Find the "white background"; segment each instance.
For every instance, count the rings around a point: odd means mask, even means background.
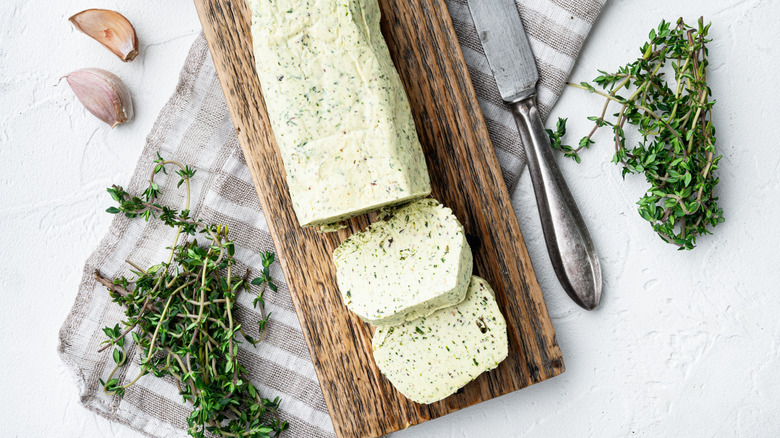
[[[633,176],[622,182],[619,168],[609,163],[612,148],[607,135],[597,136],[598,145],[583,154],[583,165],[560,161],[599,250],[604,274],[604,296],[599,310],[587,313],[575,306],[558,286],[545,251],[528,175],[524,176],[514,197],[520,221],[564,354],[567,371],[555,379],[396,434],[400,437],[635,436],[780,436],[780,277],[777,252],[780,236],[776,224],[780,211],[780,167],[777,83],[780,2],[752,0],[734,1],[611,1],[595,26],[571,79],[578,81],[594,78],[597,68],[610,70],[635,57],[649,30],[661,20],[683,16],[692,23],[700,14],[712,21],[710,86],[718,102],[715,109],[721,181],[718,190],[727,219],[692,252],[680,252],[659,240],[636,212],[635,203],[646,187],[642,177]],[[80,405],[73,378],[56,354],[57,333],[75,297],[84,261],[108,228],[106,186],[127,181],[159,110],[173,91],[184,58],[200,27],[191,0],[146,1],[68,0],[53,1],[3,0],[0,10],[0,283],[0,408],[4,436],[43,437],[135,437],[139,434],[92,414]],[[117,73],[132,90],[137,119],[112,131],[85,111],[65,84],[55,87],[59,76],[82,67],[102,67]],[[137,26],[142,53],[134,63],[124,64],[95,42],[71,29],[67,17],[90,6],[121,10]],[[572,143],[591,128],[585,117],[598,111],[602,102],[579,90],[567,89],[552,115],[569,117]]]

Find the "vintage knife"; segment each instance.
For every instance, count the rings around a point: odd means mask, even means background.
[[[468,0],[468,5],[478,34],[503,100],[511,108],[524,145],[548,252],[555,272],[563,288],[576,303],[587,310],[593,310],[598,304],[601,296],[602,282],[599,259],[583,219],[552,154],[549,138],[545,131],[536,103],[536,84],[539,78],[537,67],[514,0]]]

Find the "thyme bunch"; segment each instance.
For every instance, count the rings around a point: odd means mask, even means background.
[[[581,139],[577,148],[562,144],[566,121],[560,118],[555,131],[547,130],[553,148],[561,150],[566,156],[580,162],[579,152],[593,144],[592,136],[602,127],[611,128],[615,152],[612,162],[623,166],[622,175],[643,173],[651,187],[637,203],[639,213],[662,239],[682,249],[694,249],[697,236],[711,234],[710,228],[724,221],[722,209],[718,205],[714,190],[719,181],[715,174],[721,157],[715,153],[715,129],[712,122],[712,110],[714,103],[707,81],[708,53],[707,47],[710,24],[704,25],[703,17],[699,19],[697,27],[690,27],[680,18],[674,26],[664,20],[649,33],[649,40],[641,48],[642,57],[610,74],[604,71],[592,81],[569,85],[601,96],[606,99],[600,115],[589,117],[595,124],[590,133]],[[634,126],[641,138],[634,146],[627,145],[626,124]],[[612,120],[606,117],[608,107],[615,104],[619,107]],[[674,76],[672,84],[665,77],[670,65]]]
[[[108,337],[100,351],[112,348],[115,367],[103,384],[105,393],[123,396],[127,389],[149,372],[158,377],[172,376],[184,401],[192,404],[193,410],[187,419],[189,435],[204,438],[208,432],[224,437],[276,437],[289,426],[278,417],[279,398],[271,400],[262,397],[246,376],[246,369],[238,362],[239,332],[249,344],[255,345],[262,340],[270,314],[265,313],[263,295],[266,287],[275,291],[276,287],[270,275],[270,266],[274,260],[274,253],[262,253],[263,275],[250,283],[262,287],[254,302],[255,307],[259,306],[262,316],[258,326],[260,336],[257,340],[248,335],[235,319],[234,308],[237,293],[248,286],[249,269],[243,276],[235,275],[234,242],[228,239],[228,227],[190,218],[190,179],[196,174],[193,169],[178,162],[165,160],[159,154],[147,188],[140,196],[133,196],[116,184],[107,190],[117,204],[106,212],[147,220],[155,218],[176,229],[168,260],[144,269],[129,261],[133,267],[134,281],[124,277],[108,280],[95,271],[95,278],[108,288],[112,301],[125,308],[125,321],[102,330]],[[177,166],[178,186],[186,186],[186,206],[179,212],[156,202],[161,190],[153,178],[161,172],[167,173],[166,166]],[[125,338],[129,333],[139,351],[141,371],[130,383],[123,383],[113,376],[128,360]],[[182,234],[194,237],[179,243]]]

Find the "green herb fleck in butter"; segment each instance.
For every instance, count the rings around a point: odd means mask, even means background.
[[[379,27],[380,11],[376,0],[317,1],[313,0],[252,0],[252,29],[256,66],[273,132],[280,149],[294,210],[301,226],[318,226],[330,224],[369,211],[430,195],[429,176],[405,92]]]
[[[337,271],[337,280],[345,305],[367,322],[378,326],[399,324],[431,313],[439,309],[459,303],[464,299],[471,277],[473,263],[471,250],[466,240],[462,226],[449,208],[443,206],[433,199],[423,199],[388,211],[389,218],[372,224],[366,231],[354,234],[344,241],[334,252],[333,256]]]
[[[428,316],[396,326],[376,329],[373,339],[374,358],[378,367],[396,388],[408,398],[416,402],[426,404],[438,401],[452,394],[484,372],[495,368],[508,354],[506,323],[497,305],[493,291],[485,280],[473,275],[465,300],[457,305],[439,310]]]

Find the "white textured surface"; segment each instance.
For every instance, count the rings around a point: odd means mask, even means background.
[[[633,206],[645,187],[640,176],[622,182],[618,168],[610,164],[610,146],[603,142],[584,154],[583,165],[561,162],[600,252],[604,274],[604,297],[600,309],[589,314],[576,307],[560,289],[547,259],[527,173],[515,193],[521,224],[563,350],[568,372],[552,380],[399,433],[396,437],[545,436],[774,436],[780,435],[780,309],[776,219],[780,214],[780,153],[775,143],[780,136],[776,105],[780,4],[767,0],[693,2],[628,0],[610,2],[592,33],[572,78],[577,81],[593,78],[596,68],[610,69],[635,56],[647,32],[662,18],[673,19],[681,15],[692,22],[700,15],[712,21],[711,83],[717,102],[715,114],[721,163],[719,193],[727,220],[693,252],[678,252],[654,236]],[[3,436],[46,437],[137,437],[137,433],[92,414],[78,404],[77,390],[56,352],[57,332],[74,299],[83,263],[109,226],[105,186],[127,181],[156,115],[173,90],[184,57],[200,26],[190,0],[160,2],[63,0],[55,2],[4,0],[0,6],[0,212],[3,228],[0,238],[0,307],[0,409],[3,413]],[[59,76],[82,67],[103,67],[116,73],[130,86],[136,108],[136,121],[111,131],[83,110],[66,85],[53,87]],[[123,11],[138,29],[142,55],[125,65],[96,43],[72,30],[66,17],[88,7],[107,7]],[[572,139],[590,128],[584,117],[595,112],[601,103],[579,90],[567,90],[552,116],[569,117]]]

